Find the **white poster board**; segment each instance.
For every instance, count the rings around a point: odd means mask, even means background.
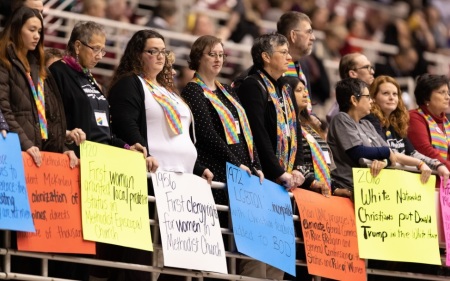
[[[160,171],[152,174],[152,178],[156,199],[164,258],[164,266],[210,271],[227,274],[225,251],[219,223],[217,211],[210,187],[205,180],[192,174],[183,174]]]

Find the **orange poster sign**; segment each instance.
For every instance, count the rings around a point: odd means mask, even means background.
[[[42,160],[41,166],[37,167],[31,157],[27,153],[22,152],[26,183],[31,210],[34,223],[36,229],[36,233],[28,232],[18,232],[17,236],[18,250],[27,251],[65,253],[95,254],[95,243],[90,241],[84,241],[82,235],[80,185],[80,171],[79,167],[72,169],[69,166],[69,159],[67,155],[47,152],[41,152]]]
[[[353,205],[349,199],[332,196],[333,197],[327,198],[320,194],[303,189],[297,189],[293,192],[300,212],[300,217],[305,247],[307,265],[309,274],[340,280],[366,281],[365,261],[359,258],[354,208]]]

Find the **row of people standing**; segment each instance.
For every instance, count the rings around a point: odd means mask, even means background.
[[[173,87],[171,67],[163,37],[155,31],[143,30],[135,33],[128,43],[125,52],[115,73],[106,99],[105,91],[95,80],[90,71],[105,54],[106,35],[102,27],[94,22],[78,23],[73,29],[64,58],[50,66],[51,74],[41,67],[33,72],[29,65],[42,65],[43,24],[41,15],[35,10],[21,8],[13,15],[2,36],[9,39],[0,50],[0,58],[8,58],[19,71],[19,80],[31,75],[25,93],[15,95],[34,99],[27,110],[36,112],[24,118],[21,110],[12,106],[22,104],[10,97],[7,87],[0,99],[0,105],[11,131],[18,132],[23,150],[29,151],[38,165],[38,151],[42,149],[57,152],[65,151],[64,139],[78,144],[84,139],[141,151],[145,154],[148,171],[154,171],[159,167],[168,171],[194,173],[210,181],[214,178],[225,182],[225,163],[230,162],[263,179],[264,175],[290,189],[300,186],[318,191],[327,196],[331,189],[335,194],[351,196],[353,186],[348,176],[360,157],[375,159],[371,169],[375,177],[386,164],[382,159],[389,159],[392,164],[397,162],[408,165],[417,165],[422,171],[422,180],[426,181],[431,171],[429,165],[448,178],[448,171],[442,160],[429,159],[415,153],[416,159],[400,155],[391,149],[362,118],[370,113],[372,102],[365,84],[354,78],[345,79],[336,86],[340,112],[333,120],[328,141],[330,148],[324,143],[324,137],[311,116],[310,94],[298,58],[310,52],[314,38],[309,19],[301,13],[287,13],[281,17],[278,26],[280,33],[263,35],[256,39],[251,51],[254,65],[235,93],[233,89],[216,81],[226,56],[221,41],[213,36],[202,36],[192,45],[189,66],[197,73],[179,96]],[[256,261],[244,262],[240,266],[240,273],[255,277],[281,279],[284,272]],[[432,136],[449,125],[436,126],[426,116],[437,113],[427,105],[424,113]],[[29,123],[34,124],[35,140],[27,147],[28,134],[21,136],[21,130]],[[218,204],[227,204],[225,192],[215,192],[215,198]],[[133,252],[134,261],[146,263],[148,256]],[[46,101],[43,112],[39,112],[39,90]],[[98,252],[107,257],[112,251],[116,255],[121,250],[107,248]],[[11,68],[2,59],[2,70],[10,76]],[[129,277],[134,280],[146,280],[144,273]],[[349,69],[354,72],[366,69],[370,72],[370,65]],[[433,106],[437,104],[431,96],[423,99]],[[296,76],[292,81],[282,77],[285,73]],[[397,120],[382,124],[391,126],[395,129]],[[53,140],[63,148],[50,148]],[[435,146],[441,140],[435,137],[430,143]],[[333,154],[336,161],[337,173],[329,171],[334,169]],[[16,127],[15,119],[26,120]],[[310,152],[319,146],[318,155]],[[329,168],[319,171],[319,165]],[[34,83],[42,86],[33,90]],[[67,152],[75,160],[74,152]],[[446,85],[448,107],[448,81]],[[59,133],[47,134],[58,129]],[[39,147],[39,140],[45,144]]]

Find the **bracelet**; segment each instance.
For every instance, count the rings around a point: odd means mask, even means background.
[[[129,144],[125,144],[124,147],[125,149],[130,150],[130,148],[131,148]]]
[[[445,166],[445,164],[441,163],[437,165],[436,164],[436,169],[437,169],[442,166]]]
[[[419,171],[424,164],[423,160],[422,162],[421,160],[417,166],[417,168]]]
[[[313,188],[314,184],[315,186],[316,180],[314,179],[310,185],[309,187],[310,189]]]

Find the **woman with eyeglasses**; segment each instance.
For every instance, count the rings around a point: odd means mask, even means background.
[[[226,182],[226,161],[242,168],[249,174],[259,175],[261,182],[264,178],[246,114],[233,90],[228,85],[220,83],[217,79],[226,58],[221,40],[214,36],[206,35],[200,37],[193,43],[189,57],[189,68],[195,71],[194,76],[182,91],[181,95],[189,106],[195,119],[195,130],[197,138],[196,146],[199,160],[203,165],[209,167],[214,174],[217,181]],[[225,189],[214,189],[213,192],[216,204],[228,205],[228,199]],[[221,226],[228,222],[221,216]]]
[[[340,112],[331,120],[327,141],[333,154],[335,162],[337,168],[331,172],[331,174],[336,183],[332,194],[341,194],[348,197],[353,198],[353,180],[352,167],[359,167],[359,161],[361,158],[372,160],[370,171],[373,177],[377,177],[380,171],[387,166],[395,166],[397,162],[402,165],[413,166],[417,165],[418,160],[406,155],[394,152],[379,134],[371,123],[363,118],[369,114],[372,107],[372,101],[366,84],[361,80],[354,78],[347,78],[338,82],[336,86],[336,98],[339,105]],[[421,173],[421,181],[426,183],[432,171],[428,168],[427,172]]]
[[[423,173],[427,174],[430,173],[430,169],[437,171],[439,175],[443,177],[445,183],[449,176],[449,172],[445,165],[438,160],[426,156],[418,152],[411,143],[407,135],[409,124],[409,114],[402,100],[402,93],[399,85],[394,78],[387,76],[378,76],[371,85],[369,90],[371,97],[374,102],[370,114],[364,117],[372,123],[379,134],[389,145],[392,150],[398,153],[408,155],[416,159],[415,167]]]
[[[74,149],[79,155],[79,144],[86,139],[95,142],[112,145],[117,147],[139,151],[146,155],[145,148],[137,142],[130,146],[122,140],[117,138],[111,133],[109,113],[109,105],[104,94],[103,88],[97,82],[91,72],[91,71],[106,53],[105,48],[106,35],[103,26],[91,21],[77,23],[73,29],[68,43],[65,56],[60,60],[53,63],[49,69],[54,76],[58,87],[61,93],[67,120],[67,128],[74,131],[67,131],[67,143],[71,145],[75,142]]]
[[[417,79],[414,94],[418,108],[409,112],[410,116],[410,120],[407,134],[414,148],[421,153],[431,158],[436,159],[450,169],[449,153],[450,141],[450,123],[445,114],[449,106],[450,97],[449,94],[449,81],[447,77],[443,75],[439,75],[423,74]]]
[[[191,138],[195,140],[196,136],[193,127],[193,118],[188,106],[176,92],[173,82],[172,69],[167,57],[170,53],[166,48],[164,37],[156,31],[150,30],[140,30],[134,34],[128,43],[119,65],[114,74],[108,96],[111,108],[111,115],[114,121],[113,129],[117,136],[129,142],[139,142],[146,146],[150,155],[158,160],[159,170],[195,174],[204,178],[211,184],[213,176],[210,170],[197,161],[197,151]],[[128,249],[128,259],[132,259],[139,264],[150,265],[151,257],[150,252]],[[150,274],[144,272],[128,271],[126,280],[150,280]],[[150,185],[149,192],[153,192]],[[174,276],[171,280],[176,280]]]

